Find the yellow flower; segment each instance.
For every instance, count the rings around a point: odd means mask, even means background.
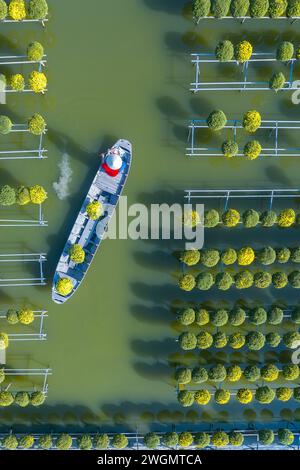
[[[20,21],[25,19],[26,17],[26,10],[25,1],[23,0],[13,0],[10,2],[9,9],[9,13],[10,17],[14,20]]]
[[[36,93],[43,93],[47,87],[47,79],[44,73],[36,71],[31,72],[31,73],[29,77],[29,83],[30,89],[34,91]]]
[[[250,247],[245,247],[241,249],[240,249],[238,253],[238,264],[242,266],[246,266],[252,264],[255,258],[255,254],[254,250]]]
[[[253,50],[253,48],[251,44],[247,41],[244,40],[237,44],[236,48],[235,49],[235,57],[238,62],[243,63],[247,61],[251,58]]]
[[[280,212],[280,213],[277,220],[278,226],[283,227],[289,227],[295,223],[296,215],[294,210],[292,209],[285,209]]]
[[[200,390],[198,390],[195,394],[195,402],[199,405],[207,405],[209,402],[211,398],[211,395],[209,391],[204,389]]]
[[[43,187],[39,185],[36,185],[29,188],[31,202],[34,204],[42,204],[47,198],[47,193]]]
[[[184,213],[183,220],[183,224],[188,227],[193,228],[200,224],[200,217],[197,211],[193,210],[189,210]]]
[[[244,115],[243,122],[243,126],[248,132],[253,133],[261,126],[261,116],[259,112],[255,110],[250,110]]]
[[[56,284],[56,290],[60,295],[65,296],[69,295],[72,291],[73,287],[72,281],[70,279],[66,278],[61,278]]]
[[[247,404],[251,402],[253,399],[253,394],[251,390],[246,388],[241,388],[243,389],[239,389],[236,396],[238,401],[243,404]]]
[[[24,90],[25,86],[25,82],[24,77],[20,74],[15,74],[10,77],[10,84],[11,88],[17,91],[21,91]]]

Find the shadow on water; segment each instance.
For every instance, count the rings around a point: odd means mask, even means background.
[[[189,15],[190,17],[192,10],[192,2],[184,2],[181,0],[143,0],[144,4],[151,9],[157,11],[161,11],[165,13],[178,15],[182,13],[186,16]]]
[[[48,276],[52,275],[60,255],[64,247],[67,238],[86,195],[99,165],[99,159],[95,157],[96,151],[94,157],[90,162],[88,172],[78,192],[68,199],[69,206],[72,208],[67,214],[64,220],[63,228],[54,235],[48,236],[47,242],[50,248],[48,254],[48,262],[46,266]],[[99,146],[99,149],[105,149],[112,145],[117,139],[115,136],[105,136]],[[70,151],[68,147],[66,147],[61,151]]]
[[[140,362],[135,363],[134,366],[135,371],[142,377],[150,380],[162,381],[171,384],[172,380],[171,379],[171,375],[169,366],[165,363],[157,361],[155,364],[147,364]]]
[[[130,309],[131,313],[135,318],[144,323],[154,324],[161,325],[169,325],[172,319],[172,316],[167,308],[158,306],[158,305],[153,306],[137,305],[133,305]]]

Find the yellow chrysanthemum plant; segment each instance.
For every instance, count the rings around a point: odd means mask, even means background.
[[[184,212],[183,219],[183,225],[190,228],[194,228],[198,225],[199,225],[201,221],[199,213],[195,210],[187,210]]]
[[[254,133],[260,128],[261,124],[261,116],[259,112],[255,110],[250,110],[244,115],[243,122],[243,126],[245,130],[251,133]]]
[[[244,63],[248,61],[251,57],[253,52],[253,48],[249,41],[243,40],[236,45],[235,50],[235,59],[240,63]]]
[[[29,85],[30,89],[36,93],[44,93],[47,88],[47,79],[46,75],[42,72],[36,71],[32,71],[29,77]]]
[[[20,21],[24,20],[26,17],[26,5],[24,0],[11,0],[10,4],[9,5],[9,15],[13,20]]]
[[[36,185],[29,188],[30,198],[30,199],[33,204],[40,204],[44,203],[48,196],[47,197],[47,193],[43,187],[39,185]]]
[[[12,89],[16,91],[23,91],[25,87],[25,80],[22,74],[15,74],[11,76],[10,79],[9,83]]]
[[[278,226],[281,227],[286,228],[292,226],[295,222],[296,218],[296,214],[294,210],[290,208],[288,208],[283,210],[282,210],[278,216],[277,221]]]
[[[72,281],[68,278],[60,278],[57,282],[55,286],[55,288],[58,294],[65,297],[69,295],[72,291],[74,286],[73,285]]]
[[[246,266],[250,265],[254,262],[255,258],[255,254],[254,250],[250,247],[244,247],[240,249],[238,253],[238,264],[241,266]]]

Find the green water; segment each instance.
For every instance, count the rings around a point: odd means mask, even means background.
[[[277,95],[267,92],[243,94],[235,93],[212,93],[191,95],[188,90],[194,74],[187,53],[200,50],[213,50],[217,40],[228,37],[235,40],[249,36],[257,48],[275,48],[280,37],[300,41],[297,25],[289,26],[286,22],[248,23],[242,25],[230,21],[204,22],[195,27],[188,16],[182,0],[90,0],[84,4],[81,0],[50,1],[51,17],[45,31],[39,25],[2,25],[0,30],[1,50],[21,52],[33,38],[44,43],[48,57],[49,92],[45,96],[11,95],[3,109],[17,122],[23,122],[36,111],[45,114],[49,129],[47,144],[49,159],[45,161],[2,162],[0,175],[1,183],[44,184],[50,196],[45,206],[45,216],[49,222],[49,228],[1,229],[1,252],[48,252],[47,288],[3,288],[1,302],[3,306],[29,304],[50,311],[46,324],[49,341],[12,344],[8,351],[9,366],[52,367],[53,375],[49,381],[49,394],[46,405],[38,409],[21,410],[14,407],[1,411],[1,424],[81,427],[103,424],[170,422],[230,419],[222,409],[211,406],[206,409],[185,410],[178,406],[168,363],[181,359],[174,339],[177,333],[171,308],[185,299],[175,285],[178,266],[170,255],[175,245],[171,242],[131,241],[105,241],[84,284],[72,299],[63,306],[54,305],[50,299],[51,279],[55,265],[83,198],[99,163],[96,154],[120,137],[130,139],[134,148],[133,165],[125,192],[129,203],[182,202],[183,188],[278,187],[297,186],[299,160],[293,159],[226,162],[222,159],[187,159],[184,155],[187,136],[186,125],[190,118],[205,118],[212,109],[222,107],[228,116],[239,117],[248,109],[257,108],[265,119],[296,119],[300,111],[291,102],[289,93]],[[73,173],[69,199],[60,202],[51,186],[59,177],[58,165],[64,153],[70,156]],[[264,419],[264,408],[249,409],[233,408],[237,419]],[[282,415],[283,406],[271,416]]]

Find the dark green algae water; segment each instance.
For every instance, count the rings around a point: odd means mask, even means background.
[[[50,0],[51,18],[44,31],[39,25],[0,25],[0,51],[22,53],[32,39],[43,42],[48,56],[49,91],[46,96],[10,95],[2,113],[8,113],[17,122],[23,122],[36,111],[46,116],[49,129],[47,144],[49,159],[45,161],[2,162],[0,175],[1,183],[44,184],[50,196],[44,208],[49,228],[1,229],[1,252],[48,252],[48,263],[46,269],[48,284],[46,288],[2,289],[1,306],[29,304],[50,310],[46,325],[49,341],[12,344],[8,351],[8,364],[12,367],[52,367],[53,375],[49,381],[49,394],[46,404],[42,408],[21,410],[14,406],[0,412],[3,429],[13,425],[17,429],[48,427],[78,429],[99,426],[147,426],[151,423],[198,423],[290,419],[299,418],[300,410],[295,404],[265,407],[255,404],[243,407],[234,404],[224,408],[212,404],[205,408],[182,409],[177,403],[170,365],[182,360],[190,364],[196,359],[193,354],[181,355],[174,340],[178,332],[173,311],[184,301],[194,300],[201,301],[214,300],[203,294],[183,295],[175,285],[180,269],[170,253],[179,246],[171,242],[118,240],[105,242],[84,284],[72,299],[63,306],[52,304],[50,288],[54,268],[71,226],[98,165],[97,152],[121,137],[132,140],[134,148],[133,165],[125,192],[129,203],[174,202],[182,201],[184,188],[230,188],[297,187],[299,183],[299,159],[263,159],[249,163],[242,159],[230,162],[214,158],[189,159],[184,156],[187,137],[187,121],[192,118],[205,118],[214,108],[223,108],[229,117],[241,117],[246,110],[256,108],[267,119],[298,119],[300,108],[292,104],[290,94],[221,92],[191,95],[188,90],[194,74],[187,54],[201,50],[212,51],[219,40],[249,38],[258,50],[273,50],[282,38],[300,42],[299,25],[290,26],[286,21],[247,22],[243,25],[233,21],[203,21],[196,28],[188,15],[189,7],[179,0],[90,0],[86,3],[79,0]],[[58,165],[64,153],[69,155],[73,173],[68,200],[60,201],[51,186],[59,177]],[[246,240],[239,230],[231,235],[222,231],[207,234],[207,245],[216,243],[242,245]],[[271,231],[261,237],[259,230],[245,236],[259,246],[271,237],[279,242],[283,235]],[[267,291],[267,300],[256,292],[246,293],[252,303],[277,300],[276,293]],[[217,301],[230,305],[236,300],[236,293],[227,293]],[[298,243],[299,231],[290,231],[283,243]],[[209,354],[201,356],[200,361],[210,363]]]

